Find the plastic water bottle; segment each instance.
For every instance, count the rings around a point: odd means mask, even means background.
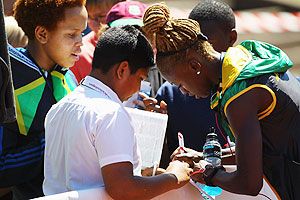
[[[207,134],[206,139],[206,141],[203,147],[203,154],[204,160],[208,162],[214,166],[215,167],[220,166],[221,164],[221,146],[218,140],[217,135],[214,131],[214,130],[212,127],[212,132]],[[213,187],[198,183],[200,184],[198,186],[209,195],[212,197],[214,197],[218,196],[222,193],[222,189],[218,187]]]
[[[206,135],[206,142],[203,147],[203,154],[204,160],[208,162],[214,166],[215,167],[216,167],[221,165],[221,154],[222,156],[221,150],[221,146],[218,140],[217,135],[216,133],[212,132]]]

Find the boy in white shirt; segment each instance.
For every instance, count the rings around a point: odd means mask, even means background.
[[[132,172],[140,166],[140,154],[136,143],[136,139],[130,117],[121,103],[139,90],[141,81],[147,78],[149,68],[155,64],[152,48],[143,34],[133,26],[113,27],[103,34],[99,40],[94,53],[93,68],[91,75],[85,78],[74,92],[64,98],[50,109],[45,120],[46,137],[45,158],[45,178],[43,188],[45,194],[47,195],[69,191],[105,186],[106,192],[114,199],[149,199],[173,189],[179,188],[189,181],[192,170],[187,164],[176,161],[171,163],[164,174],[153,177],[145,177],[135,176]]]

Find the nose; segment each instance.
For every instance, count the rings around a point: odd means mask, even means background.
[[[75,41],[76,46],[80,46],[79,47],[83,45],[82,38],[82,34],[80,34],[76,39],[76,43]]]

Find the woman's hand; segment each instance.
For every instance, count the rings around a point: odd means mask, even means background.
[[[173,153],[171,156],[171,160],[177,160],[181,161],[186,162],[192,167],[194,166],[194,163],[198,163],[203,157],[203,156],[202,152],[198,152],[194,150],[184,147],[178,147]]]
[[[203,160],[201,160],[197,163],[194,163],[193,173],[191,175],[192,180],[200,183],[205,184],[205,182],[203,178],[203,174],[205,170],[206,165],[210,164],[209,163]]]

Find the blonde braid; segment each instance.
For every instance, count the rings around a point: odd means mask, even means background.
[[[168,52],[179,51],[195,43],[198,39],[198,34],[201,33],[200,28],[198,22],[190,19],[174,19],[170,17],[170,11],[168,7],[163,3],[158,3],[160,4],[155,4],[149,7],[145,12],[143,20],[144,24],[143,29],[147,36],[152,38],[153,34],[154,35],[156,46],[158,52]]]

